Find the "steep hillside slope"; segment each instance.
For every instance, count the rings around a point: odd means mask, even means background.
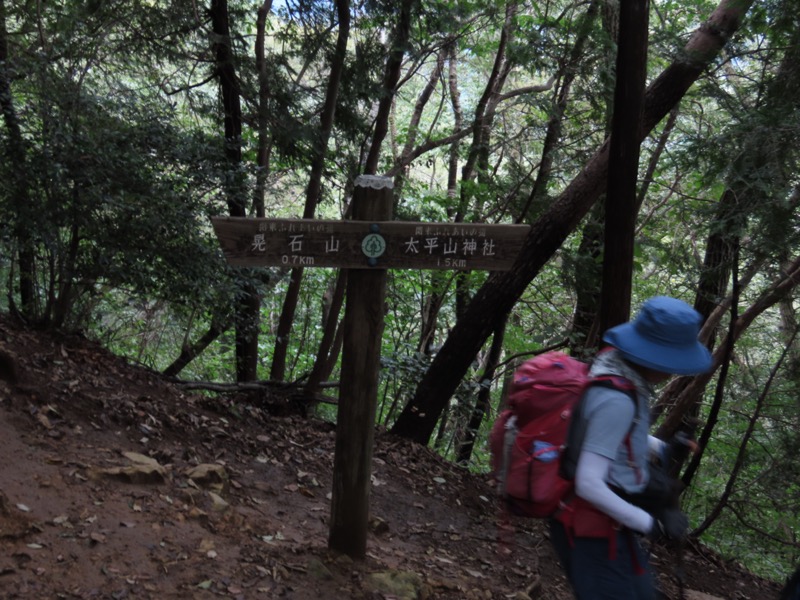
[[[360,562],[328,552],[327,543],[334,430],[328,423],[291,415],[285,398],[270,395],[221,397],[185,393],[153,372],[126,363],[83,338],[48,335],[20,328],[0,315],[0,442],[3,464],[0,473],[0,591],[1,598],[276,598],[325,600],[338,598],[525,599],[557,600],[571,598],[539,521],[520,521],[506,544],[498,544],[497,512],[488,479],[457,468],[427,450],[380,432],[376,437],[368,557]],[[696,547],[685,554],[687,587],[730,600],[776,598],[778,589]],[[678,598],[671,555],[656,547],[653,558],[668,596]]]

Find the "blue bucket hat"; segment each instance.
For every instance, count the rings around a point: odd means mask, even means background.
[[[605,342],[618,349],[626,360],[664,373],[683,375],[689,375],[708,372],[712,361],[710,351],[697,340],[702,319],[701,315],[685,302],[671,297],[660,296],[649,299],[645,302],[635,320],[611,328],[602,336]]]

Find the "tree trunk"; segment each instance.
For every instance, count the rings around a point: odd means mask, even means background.
[[[574,265],[576,301],[571,328],[569,345],[571,354],[575,356],[589,356],[599,341],[599,325],[602,279],[603,273],[601,263],[603,246],[605,205],[605,196],[601,196],[600,201],[595,204],[582,229],[580,243]],[[619,2],[601,2],[602,26],[612,44],[608,44],[604,58],[606,62],[605,67],[609,73],[615,72],[617,42],[619,37]],[[589,17],[598,10],[591,4],[586,14],[580,39],[587,38],[590,31],[589,26],[594,19]],[[614,102],[606,101],[606,136],[610,135]],[[577,61],[581,54],[576,54],[577,42],[570,56],[576,63],[572,70],[577,69]],[[604,92],[609,99],[613,94],[610,84]],[[566,107],[566,103],[561,110],[559,125]]]
[[[436,333],[439,313],[444,301],[446,290],[452,282],[452,278],[442,271],[432,271],[430,274],[430,285],[428,286],[428,296],[424,300],[420,316],[420,337],[417,347],[418,351],[430,357],[432,347],[436,340]]]
[[[739,238],[726,224],[735,219],[740,220],[745,215],[740,215],[737,206],[737,195],[735,191],[729,188],[724,191],[717,205],[717,213],[706,246],[704,261],[699,280],[695,300],[694,307],[703,317],[705,321],[719,304],[720,299],[727,295],[733,256],[732,248]],[[714,346],[714,339],[712,336],[708,345],[711,350]]]
[[[384,78],[384,94],[380,100],[375,131],[365,167],[365,174],[375,174],[380,154],[380,148],[388,129],[388,122],[392,101],[400,75],[403,57],[410,33],[411,19],[411,12],[417,0],[407,0],[401,5],[399,16],[386,66]],[[286,347],[280,344],[287,344],[302,277],[302,269],[294,269],[279,323],[278,335],[271,373],[271,379],[282,379],[285,366]],[[338,332],[335,325],[338,320],[338,311],[330,310],[326,331],[337,332],[333,339],[333,349],[324,364],[326,370],[331,364],[331,359],[337,347]],[[344,290],[345,283],[344,274],[340,274],[337,289]],[[346,45],[339,47],[342,37],[340,29],[340,35],[337,41],[337,52],[346,50]],[[343,0],[338,0],[336,9],[341,12],[347,3]],[[315,370],[314,379],[320,379],[324,371]],[[332,336],[325,336],[323,342],[327,343]],[[324,349],[321,344],[318,355],[322,354]],[[349,11],[346,23],[349,29]],[[341,79],[341,71],[335,76]],[[313,190],[310,184],[309,193]],[[329,86],[328,93],[333,89]],[[287,308],[291,304],[291,311]],[[331,108],[335,108],[335,102]]]
[[[670,112],[667,120],[656,145],[648,160],[648,165],[638,192],[637,203],[637,214],[641,208],[648,193],[649,187],[652,182],[658,164],[667,144],[669,138],[675,127],[679,113],[680,113],[679,106],[675,106]]]
[[[258,137],[257,164],[255,189],[254,194],[254,204],[256,216],[261,218],[265,217],[264,199],[270,170],[271,141],[268,126],[268,114],[270,91],[265,52],[266,20],[272,6],[272,0],[265,0],[257,12],[257,20],[255,50],[255,56],[259,87],[257,115]]]
[[[465,466],[469,464],[474,448],[474,444],[483,421],[490,410],[491,386],[502,352],[506,322],[504,321],[498,330],[494,331],[491,347],[485,368],[480,379],[481,386],[479,390],[474,408],[469,417],[463,436],[458,445],[457,463]]]
[[[394,190],[395,198],[401,197],[404,180],[407,176],[410,166],[410,160],[419,131],[419,125],[424,109],[427,105],[441,77],[445,58],[445,51],[441,50],[437,57],[436,66],[432,69],[425,86],[418,97],[407,128],[407,138],[400,155],[395,162],[404,166],[394,177]]]
[[[640,143],[643,138],[640,134],[647,56],[649,2],[645,0],[622,0],[620,7],[619,42],[618,47],[612,130],[609,148],[609,175],[607,183],[604,238],[604,254],[600,309],[600,332],[628,320],[630,313],[635,229],[637,208],[636,193],[638,175]]]
[[[510,1],[506,6],[502,30],[492,70],[482,95],[476,105],[472,129],[473,133],[472,143],[468,151],[467,158],[461,171],[461,192],[454,218],[455,223],[463,222],[469,199],[471,186],[465,184],[481,177],[485,174],[493,121],[495,116],[495,110],[512,65],[507,56],[508,48],[514,39],[516,28],[515,17],[518,10],[518,2]],[[456,320],[461,319],[465,312],[469,303],[469,273],[459,271],[456,275],[455,306]]]
[[[550,182],[556,152],[563,127],[563,121],[573,82],[577,74],[578,67],[598,12],[598,1],[593,1],[581,19],[578,36],[572,48],[566,65],[563,70],[563,79],[558,88],[555,104],[549,118],[545,134],[541,159],[538,173],[531,190],[525,206],[521,212],[521,217],[525,219],[530,218],[531,207],[536,206],[545,199],[548,186]]]
[[[331,373],[327,368],[331,363],[330,357],[335,346],[336,334],[338,330],[339,317],[344,300],[347,279],[345,270],[340,270],[336,278],[334,288],[330,295],[330,304],[324,320],[323,335],[319,345],[314,365],[304,389],[310,398],[318,392],[320,384]]]
[[[429,356],[431,352],[431,347],[435,343],[439,312],[443,304],[446,292],[453,279],[443,272],[437,271],[431,271],[430,276],[429,295],[425,300],[421,315],[420,334],[418,349],[421,353]],[[445,51],[448,63],[448,88],[452,111],[454,135],[463,129],[463,113],[460,103],[460,92],[458,85],[457,57],[455,44],[449,44]],[[448,216],[453,217],[455,212],[449,207],[455,207],[458,193],[458,167],[460,155],[459,150],[459,140],[455,140],[452,144],[449,151],[447,186],[448,208]]]
[[[242,117],[239,84],[234,65],[233,51],[230,39],[230,28],[227,0],[212,0],[210,11],[214,36],[214,49],[216,65],[216,74],[219,79],[224,117],[225,154],[229,173],[225,183],[225,190],[230,216],[246,217],[246,209],[244,175],[242,169]],[[258,355],[258,340],[260,301],[255,285],[246,281],[242,286],[242,292],[236,308],[235,328],[236,379],[240,382],[255,380]]]
[[[414,396],[403,411],[392,429],[393,433],[423,444],[427,443],[444,408],[472,360],[491,333],[505,317],[529,284],[577,225],[596,200],[607,175],[608,161],[608,146],[605,142],[578,175],[534,224],[511,270],[492,274],[474,296],[464,317],[458,321],[418,386]],[[738,28],[752,1],[723,0],[709,20],[693,34],[680,57],[665,70],[649,87],[646,93],[641,140],[674,107]]]
[[[230,29],[227,0],[212,0],[210,12],[212,19],[213,32],[215,36],[214,49],[216,65],[216,74],[219,79],[222,99],[224,123],[225,154],[231,174],[230,181],[225,190],[230,216],[246,217],[246,205],[242,191],[241,169],[242,153],[241,149],[242,119],[239,85],[234,66],[233,50],[230,41]]]
[[[717,423],[722,404],[735,342],[733,333],[737,321],[741,287],[738,278],[738,270],[737,266],[739,255],[737,246],[734,253],[734,259],[732,294],[730,308],[729,330],[722,360],[722,367],[717,381],[714,399],[709,409],[699,441],[699,450],[695,452],[682,478],[683,483],[687,487],[691,484],[694,474],[698,469],[703,455]],[[692,417],[696,416],[697,402],[693,406]],[[679,472],[683,465],[675,465],[675,473]],[[684,418],[682,422],[690,422]]]
[[[485,165],[493,120],[495,113],[493,109],[500,94],[510,71],[510,64],[507,58],[508,45],[513,41],[515,30],[514,18],[518,8],[518,4],[512,1],[507,4],[505,18],[492,70],[482,95],[476,104],[473,128],[473,139],[464,165],[462,169],[462,182],[474,180],[481,166]],[[463,220],[463,213],[466,208],[466,191],[462,185],[462,196],[456,216],[456,221]]]
[[[569,340],[570,354],[579,357],[589,357],[599,344],[600,332],[599,318],[602,283],[602,268],[597,267],[602,257],[604,230],[604,201],[605,196],[601,196],[600,201],[593,207],[582,228],[581,239],[574,265],[576,298]]]
[[[419,3],[419,0],[402,0],[399,7],[398,20],[390,41],[391,45],[385,68],[382,95],[379,101],[373,136],[368,154],[365,162],[364,173],[373,175],[377,173],[382,143],[388,131],[389,119],[392,104],[401,72],[402,62],[409,41],[412,17],[412,12]]]
[[[309,182],[307,187],[303,218],[308,219],[314,218],[322,187],[321,182],[326,159],[326,152],[335,117],[335,112],[341,78],[343,73],[350,28],[350,7],[349,0],[336,0],[336,6],[339,25],[336,45],[329,75],[325,98],[320,119],[320,129],[313,145],[313,152]],[[294,268],[292,273],[279,320],[270,376],[273,381],[282,381],[285,377],[287,351],[301,286],[303,279],[303,268]],[[338,320],[338,312],[333,318]]]
[[[8,70],[9,61],[8,50],[8,36],[6,22],[6,12],[4,0],[0,0],[0,107],[8,133],[8,140],[6,146],[6,155],[13,172],[15,181],[12,188],[16,196],[12,204],[16,209],[15,220],[12,227],[18,248],[20,314],[27,320],[35,320],[37,316],[35,283],[36,279],[36,264],[32,238],[30,233],[33,229],[35,210],[31,205],[32,200],[26,178],[26,151],[19,121],[14,105],[11,90],[11,80]],[[9,293],[9,297],[13,306],[13,294]]]
[[[464,118],[460,100],[460,91],[458,85],[458,67],[456,47],[453,42],[447,47],[448,55],[448,85],[450,101],[453,115],[453,132],[457,133],[462,130]],[[447,194],[449,200],[455,201],[457,193],[458,167],[460,155],[459,150],[460,142],[457,140],[452,143],[450,148],[448,165]]]
[[[703,268],[694,307],[705,317],[711,314],[721,298],[725,297],[732,267],[732,249],[737,245],[754,213],[766,201],[763,181],[764,172],[779,174],[787,172],[786,163],[787,156],[793,152],[793,140],[786,140],[786,144],[775,143],[776,130],[772,128],[761,127],[749,136],[733,162],[727,188],[720,201],[707,245]],[[767,87],[759,113],[763,115],[776,114],[780,118],[797,110],[800,105],[800,75],[797,65],[800,60],[800,31],[795,31],[787,47],[776,76]],[[709,345],[713,348],[713,337]]]

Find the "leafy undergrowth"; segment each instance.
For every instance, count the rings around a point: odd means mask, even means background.
[[[327,423],[292,415],[286,400],[276,395],[212,397],[186,393],[150,371],[128,364],[81,337],[56,336],[23,329],[0,316],[0,446],[4,455],[0,476],[0,591],[1,598],[282,598],[312,600],[345,598],[518,599],[560,600],[571,596],[539,521],[519,521],[506,544],[498,544],[497,512],[488,479],[451,465],[430,451],[382,432],[376,434],[367,558],[355,561],[327,549],[334,429]],[[684,555],[687,597],[700,598],[699,591],[729,600],[776,598],[777,588],[697,546]],[[663,548],[654,548],[653,561],[668,597],[678,599],[673,556]]]

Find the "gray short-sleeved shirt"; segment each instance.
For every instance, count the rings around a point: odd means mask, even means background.
[[[602,386],[593,386],[588,389],[584,398],[581,412],[586,424],[586,431],[581,450],[595,453],[613,460],[606,482],[612,486],[616,486],[630,493],[640,492],[645,486],[648,479],[648,450],[649,410],[648,399],[638,394],[635,407],[631,396],[622,391]],[[629,431],[634,464],[631,464],[625,439]]]

